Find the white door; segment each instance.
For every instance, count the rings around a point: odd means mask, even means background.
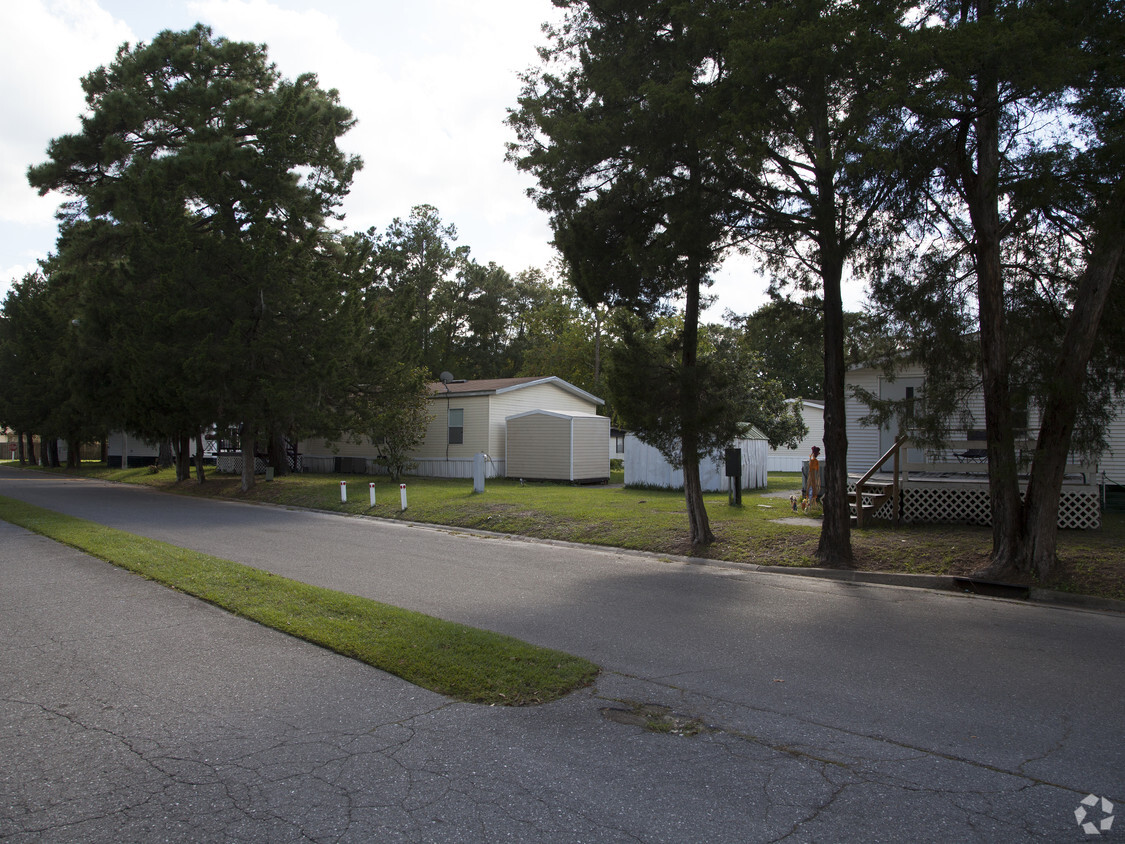
[[[922,401],[924,380],[920,377],[902,377],[894,380],[880,379],[880,398],[885,400],[908,401],[907,416],[912,415],[911,404]],[[880,429],[880,454],[885,453],[893,444],[899,434],[900,428],[897,417]],[[924,458],[920,450],[909,449],[909,456],[903,453],[902,457],[912,462],[922,462]],[[893,467],[889,460],[883,470],[888,471]]]

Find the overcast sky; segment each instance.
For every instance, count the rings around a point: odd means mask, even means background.
[[[548,0],[231,0],[0,0],[0,285],[0,300],[11,282],[29,272],[55,245],[58,195],[39,196],[26,184],[27,167],[44,161],[49,140],[78,130],[84,104],[79,79],[100,65],[109,64],[122,42],[148,41],[163,29],[183,30],[201,21],[226,38],[268,44],[271,59],[288,79],[310,70],[318,75],[323,88],[336,88],[359,122],[340,144],[365,160],[343,209],[348,230],[382,229],[423,202],[436,207],[479,263],[495,262],[514,274],[530,267],[546,268],[554,257],[547,219],[525,194],[532,181],[505,161],[506,143],[514,139],[504,121],[520,90],[519,73],[537,62],[535,47],[543,43],[541,25],[559,14]],[[764,301],[765,283],[743,259],[728,263],[711,292],[720,298],[707,317],[717,320],[725,307],[746,314]],[[859,291],[852,291],[845,306],[855,307]]]

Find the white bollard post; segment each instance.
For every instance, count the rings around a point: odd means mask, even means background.
[[[400,489],[401,509],[403,510],[407,509],[407,498],[406,483],[400,484]]]
[[[346,503],[347,499],[346,481],[341,480],[340,483],[340,498],[342,503]]]
[[[376,505],[376,498],[375,483],[371,482],[369,485],[369,492],[370,506],[373,507]]]

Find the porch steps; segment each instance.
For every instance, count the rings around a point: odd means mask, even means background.
[[[893,495],[893,483],[889,482],[884,483],[869,481],[864,484],[862,500],[863,519],[865,523],[870,524],[870,518],[874,516]],[[856,508],[856,503],[853,496],[849,501],[849,508],[851,515],[851,525],[855,528],[858,524]]]

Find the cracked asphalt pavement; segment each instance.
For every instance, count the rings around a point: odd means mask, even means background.
[[[1074,818],[1080,800],[1092,793],[1125,807],[1125,618],[1118,615],[898,588],[806,579],[324,514],[181,498],[135,488],[0,469],[1,494],[316,583],[509,634],[589,657],[605,669],[595,685],[550,705],[517,709],[458,703],[237,617],[0,521],[0,840],[15,842],[287,841],[1090,841]],[[1125,822],[1101,837],[1125,836]]]

